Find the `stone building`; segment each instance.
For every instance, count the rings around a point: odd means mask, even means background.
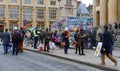
[[[94,20],[94,26],[96,27],[100,26],[104,26],[104,25],[109,23],[113,24],[115,22],[120,23],[120,0],[93,0],[93,10],[94,14],[93,12]]]
[[[76,10],[77,4],[76,0],[0,0],[0,32],[3,32],[5,28],[9,28],[10,32],[14,26],[17,26],[18,28],[23,27],[23,20],[25,20],[26,19],[28,24],[30,24],[34,27],[36,27],[36,25],[42,29],[49,28],[52,23],[62,18],[68,17],[71,16],[76,16]]]

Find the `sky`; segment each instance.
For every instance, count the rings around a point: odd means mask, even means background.
[[[78,1],[82,1],[83,4],[86,4],[87,7],[89,4],[93,4],[93,0],[76,0]]]

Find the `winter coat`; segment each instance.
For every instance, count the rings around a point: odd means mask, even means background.
[[[3,44],[9,44],[10,40],[10,34],[8,32],[4,32],[1,36],[1,41],[3,41]]]
[[[111,48],[112,44],[112,36],[110,32],[109,31],[105,31],[103,34],[102,44],[103,42],[102,46],[101,53],[105,53],[106,54],[110,53]],[[107,50],[103,51],[103,49],[104,48]]]

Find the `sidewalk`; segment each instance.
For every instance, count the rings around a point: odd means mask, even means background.
[[[85,53],[86,55],[85,56],[81,56],[77,54],[75,54],[75,49],[70,49],[68,50],[68,54],[64,54],[64,50],[63,49],[51,50],[50,51],[50,52],[39,51],[38,49],[28,48],[30,47],[24,47],[25,51],[26,50],[37,52],[43,54],[50,55],[51,56],[60,58],[75,62],[88,65],[102,69],[106,69],[108,71],[116,71],[114,70],[119,71],[120,71],[120,50],[119,52],[120,49],[119,48],[115,49],[113,53],[115,58],[117,59],[118,63],[117,67],[116,65],[115,67],[113,62],[111,62],[106,56],[106,65],[105,66],[99,65],[100,63],[100,57],[95,57],[94,54],[95,51],[94,50],[86,49],[85,48]]]

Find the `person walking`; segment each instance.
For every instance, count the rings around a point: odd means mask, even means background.
[[[45,38],[44,50],[44,51],[48,50],[46,51],[49,52],[49,48],[50,50],[49,45],[49,41],[51,40],[51,36],[48,30],[48,27],[44,33],[44,37],[45,35],[44,40]],[[46,50],[46,48],[47,48],[47,49]]]
[[[20,37],[19,48],[19,52],[22,53],[23,51],[23,42],[25,33],[23,29],[24,28],[20,28]]]
[[[62,35],[63,37],[63,43],[64,41],[66,45],[64,47],[64,53],[67,54],[68,54],[69,42],[69,33],[67,28],[66,28]]]
[[[81,39],[81,43],[82,55],[86,55],[84,53],[84,49],[85,39],[87,36],[82,28],[81,30],[80,28]]]
[[[75,32],[75,33],[74,37],[76,42],[75,41],[76,45],[75,43],[76,49],[75,53],[76,55],[79,47],[79,55],[81,55],[81,50],[80,52],[81,44],[81,35],[79,30],[77,29]]]
[[[115,21],[114,26],[115,24],[114,28],[114,32],[116,38],[118,34],[118,25]]]
[[[4,31],[1,36],[1,40],[3,43],[4,53],[5,55],[8,51],[9,44],[10,40],[10,34],[8,33],[8,29],[5,29],[5,33]]]
[[[102,42],[101,55],[101,65],[105,65],[105,55],[113,62],[115,63],[115,66],[117,66],[117,60],[114,58],[113,57],[110,53],[111,48],[112,44],[111,41],[112,43],[112,36],[110,32],[108,30],[108,26],[104,26],[104,30]]]
[[[119,24],[119,35],[120,33],[120,22]]]
[[[35,28],[33,32],[34,38],[34,49],[37,49],[38,38],[39,36],[37,28]]]
[[[11,35],[12,35],[11,38],[12,36],[13,49],[12,55],[14,55],[16,52],[16,55],[18,55],[19,49],[18,51],[20,38],[20,33],[18,29],[16,28],[18,27],[14,27],[13,31]]]

